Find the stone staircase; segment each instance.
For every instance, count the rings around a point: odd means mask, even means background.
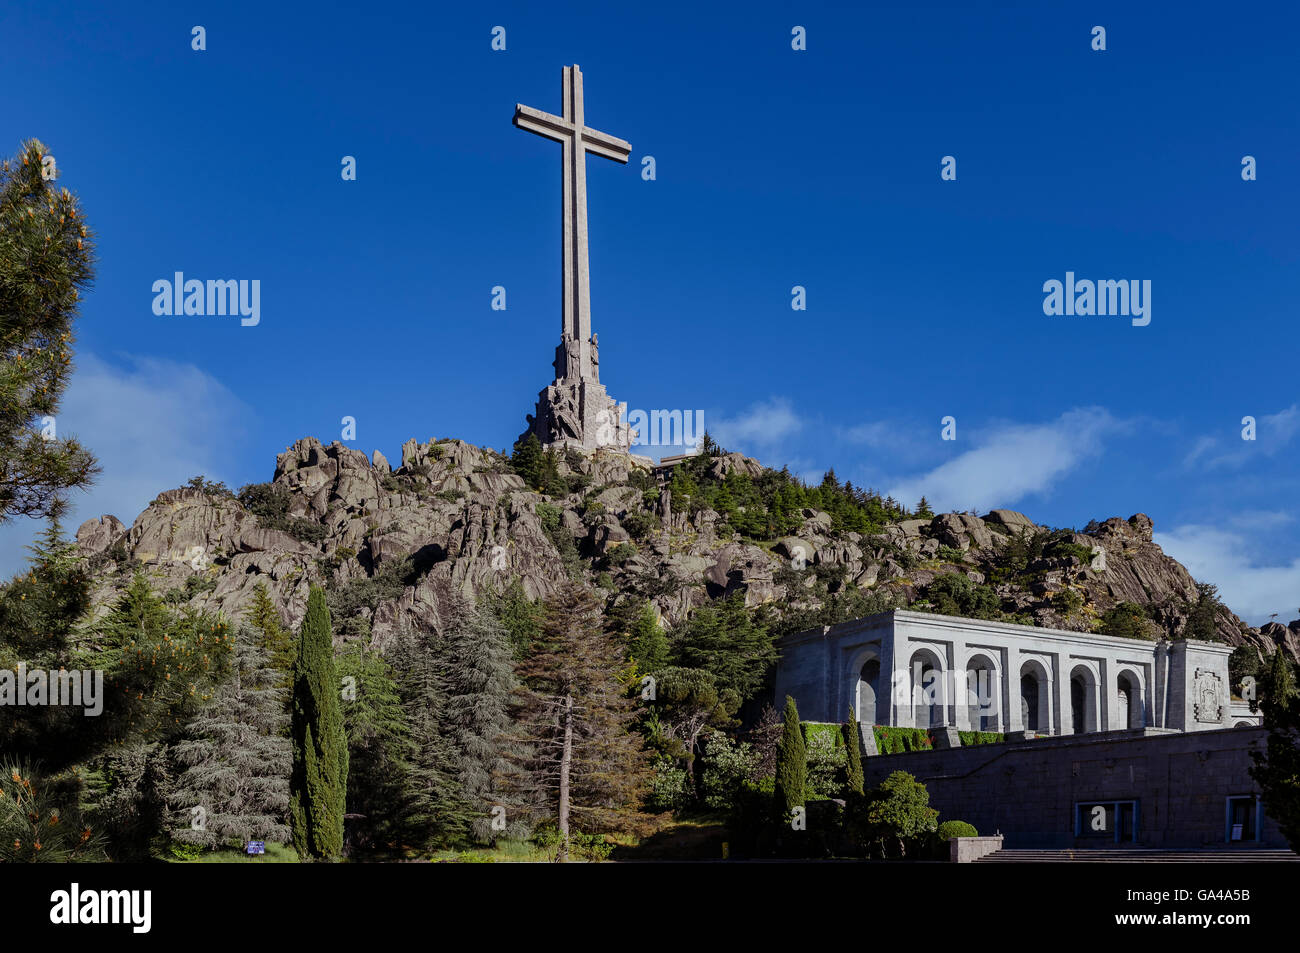
[[[1002,849],[979,858],[973,863],[1049,863],[1072,862],[1109,863],[1262,863],[1300,862],[1300,854],[1287,850],[1251,849],[1223,849],[1167,850],[1136,848],[1121,849]]]

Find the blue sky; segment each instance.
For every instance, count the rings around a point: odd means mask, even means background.
[[[42,138],[98,235],[99,275],[79,320],[78,369],[58,424],[96,450],[106,467],[98,488],[78,503],[78,519],[111,511],[129,524],[151,497],[199,472],[234,485],[270,479],[276,454],[301,436],[339,439],[343,415],[357,418],[356,447],[396,458],[405,439],[451,436],[498,448],[511,445],[549,376],[559,325],[559,147],[511,126],[515,102],[559,112],[561,66],[582,65],[588,124],[632,142],[631,164],[588,159],[594,330],[600,335],[602,382],[633,409],[698,409],[723,444],[816,480],[828,466],[856,483],[958,509],[1009,506],[1053,526],[1148,512],[1160,542],[1253,623],[1300,612],[1300,390],[1295,373],[1298,185],[1296,12],[1276,7],[1114,3],[619,5],[44,4],[12,0],[0,8],[0,123],[11,155],[24,137]],[[261,321],[153,315],[151,284],[174,274],[261,281]],[[1151,324],[1136,328],[1123,316],[1045,316],[1043,282],[1077,278],[1150,280]],[[0,529],[0,570],[17,568],[30,525]],[[792,286],[807,288],[807,311],[791,311]],[[940,180],[941,157],[956,157],[956,181]],[[507,311],[489,308],[494,285],[507,288]],[[342,181],[340,160],[356,157],[357,181]],[[1243,416],[1257,418],[1257,440],[1241,440]],[[192,26],[206,28],[207,50],[191,50]],[[791,50],[792,27],[806,27],[807,50]],[[1258,180],[1242,181],[1244,155],[1256,157]],[[492,27],[506,27],[506,51],[491,50]],[[957,440],[940,439],[942,417],[955,417]],[[1093,26],[1106,27],[1106,51],[1091,50]],[[645,155],[655,157],[656,180],[639,175]]]

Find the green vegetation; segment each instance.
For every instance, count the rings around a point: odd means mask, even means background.
[[[955,837],[974,837],[979,836],[976,828],[967,822],[956,820],[950,820],[939,824],[936,833],[939,840],[947,841]]]
[[[776,806],[785,817],[789,817],[795,808],[804,805],[806,796],[807,776],[807,751],[801,730],[796,703],[792,697],[787,696],[785,702],[782,734],[777,749],[775,781],[773,795]]]
[[[1253,766],[1250,773],[1261,789],[1264,808],[1276,822],[1293,850],[1300,851],[1300,697],[1297,693],[1294,667],[1278,646],[1261,689],[1262,722],[1268,733],[1264,752],[1252,751]]]
[[[327,535],[325,527],[314,521],[300,517],[290,516],[288,512],[290,500],[288,491],[284,486],[273,483],[248,484],[240,489],[237,498],[247,511],[256,517],[259,524],[268,529],[279,530],[299,540],[313,544],[319,544]]]
[[[23,142],[19,156],[0,164],[0,317],[0,483],[0,524],[20,515],[39,518],[57,517],[64,510],[67,491],[88,487],[99,470],[92,455],[75,439],[59,437],[53,427],[72,369],[73,327],[82,293],[93,281],[94,241],[76,197],[66,189],[57,189],[42,163],[49,150],[35,139]]]
[[[307,610],[300,634],[298,655],[294,670],[292,725],[293,755],[290,813],[293,845],[301,858],[332,859],[341,856],[343,844],[343,818],[347,789],[348,751],[339,699],[339,684],[334,663],[330,616],[323,589],[311,587]]]

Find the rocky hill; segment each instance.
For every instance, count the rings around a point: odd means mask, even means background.
[[[241,616],[259,582],[264,583],[290,627],[300,625],[310,583],[320,583],[341,596],[352,617],[339,626],[339,638],[366,638],[381,652],[401,626],[439,630],[449,585],[472,595],[518,582],[529,598],[546,597],[567,574],[588,581],[612,607],[628,599],[649,599],[667,626],[681,622],[695,606],[732,595],[751,607],[767,606],[777,632],[899,604],[950,611],[953,597],[993,617],[1074,630],[1105,629],[1107,612],[1125,602],[1144,607],[1147,636],[1184,637],[1200,594],[1190,573],[1152,542],[1152,521],[1143,514],[1091,524],[1081,532],[1043,528],[1013,510],[893,519],[867,533],[845,530],[828,512],[806,507],[787,517],[795,531],[770,539],[742,538],[720,512],[671,499],[668,467],[656,472],[620,453],[568,454],[557,459],[562,485],[548,496],[526,485],[506,456],[456,440],[407,441],[396,469],[383,457],[306,437],[278,456],[272,481],[233,492],[201,480],[160,494],[129,528],[112,515],[88,521],[77,530],[77,543],[94,566],[99,612],[141,567],[170,601]],[[1212,626],[1222,640],[1270,654],[1279,643],[1294,657],[1300,649],[1300,621],[1250,629],[1225,607],[1212,605]],[[748,457],[725,453],[689,462],[699,480],[719,488],[748,487],[774,473]]]

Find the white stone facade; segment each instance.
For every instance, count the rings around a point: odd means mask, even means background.
[[[802,720],[842,722],[851,715],[862,724],[1059,735],[1125,729],[1203,730],[1235,726],[1243,719],[1231,700],[1228,670],[1229,645],[1197,641],[1148,641],[899,610],[790,635],[781,641],[775,691],[778,708],[787,694],[795,698]]]

